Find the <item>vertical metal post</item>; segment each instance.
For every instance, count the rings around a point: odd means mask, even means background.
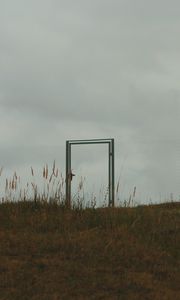
[[[69,142],[70,141],[66,141],[66,205],[69,209],[71,206],[71,146]]]
[[[108,145],[108,149],[109,163],[109,171],[108,169],[109,177],[108,179],[109,183],[109,207],[114,207],[114,190],[115,192],[114,183],[114,139],[111,139],[111,140]]]
[[[115,203],[115,182],[114,175],[115,177],[114,170],[115,170],[114,167],[114,139],[112,139],[112,150],[111,148],[112,156],[111,155],[112,163],[112,207],[114,207]]]
[[[111,186],[112,188],[111,181],[111,153],[110,155],[111,151],[111,144],[109,141],[108,146],[108,181],[109,197],[109,208],[111,205],[111,200],[112,202],[111,195]]]

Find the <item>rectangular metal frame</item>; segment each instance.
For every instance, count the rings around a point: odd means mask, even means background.
[[[66,143],[66,203],[67,207],[71,208],[71,182],[72,178],[71,169],[71,146],[73,145],[102,144],[108,144],[108,178],[109,198],[109,207],[114,207],[114,203],[115,199],[114,194],[115,196],[115,177],[114,172],[115,174],[114,163],[114,140],[115,139],[112,138],[108,139],[98,139],[78,140],[67,140]]]

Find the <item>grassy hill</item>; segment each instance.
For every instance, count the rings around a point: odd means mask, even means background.
[[[23,201],[16,203],[0,203],[0,300],[31,300],[92,299],[118,299],[139,300],[143,299],[164,300],[180,300],[180,203],[170,203],[160,205],[142,206],[131,208],[110,208],[88,209],[77,209],[69,210],[62,206],[56,204]]]

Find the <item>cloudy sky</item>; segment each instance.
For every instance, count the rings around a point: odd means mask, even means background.
[[[46,163],[52,165],[54,158],[63,174],[65,173],[65,141],[69,139],[115,138],[116,154],[116,180],[120,179],[121,200],[137,186],[137,201],[145,202],[167,198],[172,192],[174,198],[179,198],[180,192],[180,81],[180,2],[176,0],[61,0],[8,0],[0,1],[0,164],[4,169],[4,178],[15,170],[25,177],[28,173],[31,165],[38,170]],[[91,186],[107,185],[107,146],[101,146],[77,147],[73,148],[73,169],[76,174],[75,184],[81,175],[86,176],[86,181]],[[1,176],[1,188],[4,180]]]

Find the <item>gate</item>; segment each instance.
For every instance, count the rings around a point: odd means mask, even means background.
[[[108,181],[109,201],[109,207],[114,207],[114,198],[115,190],[114,192],[115,179],[114,170],[115,172],[114,165],[114,139],[110,138],[111,139],[98,139],[78,140],[67,140],[66,143],[66,203],[67,207],[71,208],[71,184],[73,173],[72,175],[71,168],[71,151],[72,145],[78,145],[97,144],[108,144]]]

